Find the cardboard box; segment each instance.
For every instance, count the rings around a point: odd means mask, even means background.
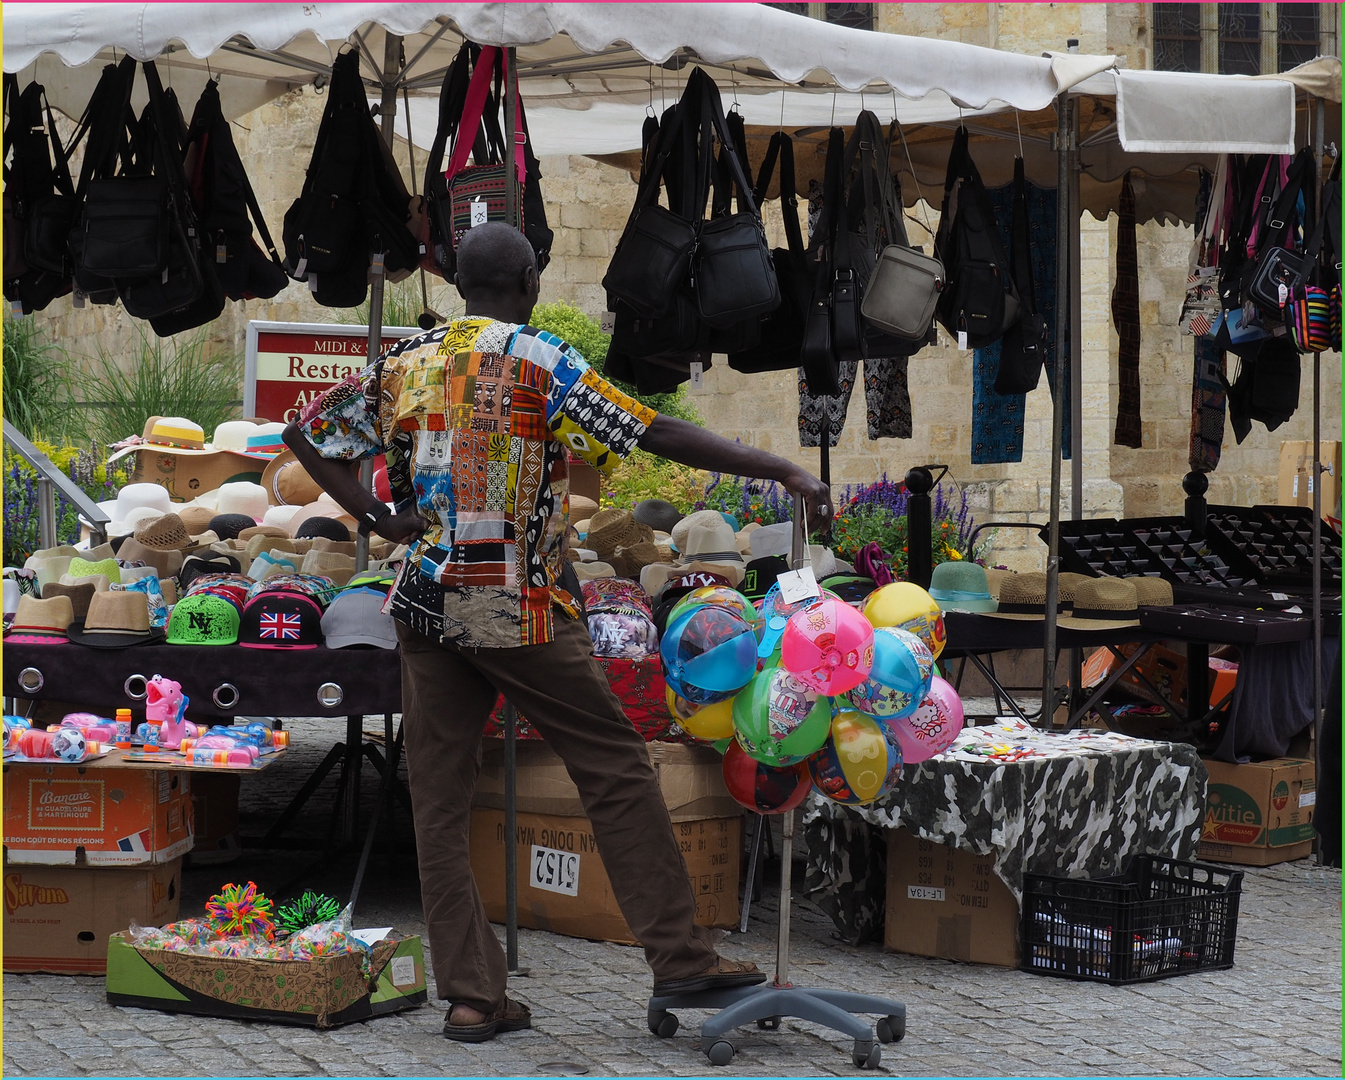
[[[956,848],[919,838],[908,829],[889,830],[884,946],[890,951],[950,960],[1014,967],[1019,963],[1019,907],[1012,892],[995,871],[993,855],[975,855]]]
[[[133,920],[144,926],[158,926],[178,918],[181,886],[181,858],[139,869],[5,865],[4,870],[4,945],[3,966],[4,972],[47,972],[61,974],[101,974],[106,970],[108,936],[127,929]]]
[[[639,944],[620,912],[587,818],[518,813],[517,822],[518,924],[574,937],[630,944]],[[698,924],[711,927],[735,927],[739,916],[739,882],[741,858],[741,816],[679,822],[673,825],[695,893]],[[471,867],[488,916],[493,922],[505,922],[504,811],[477,808],[471,813]]]
[[[673,822],[739,816],[743,809],[729,795],[723,781],[722,758],[711,746],[657,742],[645,744]],[[528,740],[516,743],[517,780],[516,787],[518,811],[556,817],[584,817],[585,812],[577,790],[558,755],[544,742]],[[483,753],[483,763],[474,798],[475,807],[504,810],[504,740],[489,740]]]
[[[206,957],[131,945],[119,932],[104,943],[107,999],[110,1004],[218,1017],[288,1023],[326,1028],[416,1007],[427,1002],[422,941],[418,936],[388,938],[372,946],[372,979],[366,981],[357,956],[347,954],[300,961]]]
[[[267,461],[258,457],[226,451],[196,451],[157,447],[134,447],[113,455],[107,460],[111,464],[129,455],[134,455],[135,461],[129,482],[157,483],[166,488],[173,502],[187,502],[226,483],[243,481],[258,483]]]
[[[167,768],[126,767],[115,756],[75,765],[9,762],[4,765],[4,856],[9,864],[132,866],[169,863],[191,850],[193,842],[192,779],[188,772]]]
[[[1185,708],[1187,704],[1188,662],[1185,652],[1169,648],[1162,644],[1153,644],[1136,665],[1118,680],[1118,686],[1140,698],[1166,707],[1170,701]],[[1216,658],[1210,658],[1208,685],[1211,705],[1216,705],[1232,692],[1236,683],[1237,671],[1216,665]],[[1163,701],[1137,676],[1136,672],[1143,674],[1169,701]],[[1119,652],[1128,658],[1139,646],[1132,643],[1117,646]],[[1099,650],[1110,654],[1110,650]]]
[[[241,777],[236,773],[213,773],[202,772],[194,774],[191,785],[194,841],[192,849],[186,856],[187,866],[217,865],[235,861],[243,853],[239,833],[239,800]]]
[[[1276,502],[1281,505],[1294,505],[1311,508],[1313,501],[1313,461],[1311,440],[1287,440],[1281,443]],[[1321,505],[1325,516],[1335,517],[1337,505],[1340,499],[1340,480],[1342,472],[1342,443],[1338,441],[1320,442],[1318,458],[1323,468],[1321,476]]]
[[[1197,855],[1205,860],[1264,866],[1310,855],[1315,834],[1313,823],[1316,795],[1314,761],[1294,758],[1281,758],[1257,763],[1235,765],[1208,759],[1203,761],[1209,773],[1206,816]]]

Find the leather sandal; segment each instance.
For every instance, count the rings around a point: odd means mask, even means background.
[[[444,1037],[452,1040],[469,1043],[487,1042],[497,1034],[531,1028],[531,1015],[529,1007],[506,997],[504,1003],[482,1021],[471,1025],[455,1024],[451,1023],[452,1010],[446,1015],[443,1028]]]
[[[731,960],[717,956],[716,962],[702,972],[689,977],[655,982],[653,992],[655,996],[662,996],[761,984],[767,980],[767,975],[750,962]]]

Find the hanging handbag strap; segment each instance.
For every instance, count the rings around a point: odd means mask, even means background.
[[[1263,201],[1263,228],[1260,234],[1252,238],[1251,247],[1256,251],[1275,244],[1288,248],[1292,246],[1293,227],[1297,214],[1297,201],[1306,186],[1311,189],[1311,178],[1315,164],[1312,152],[1309,148],[1304,148],[1297,155],[1286,173],[1278,195],[1268,209]],[[1306,232],[1310,214],[1305,214],[1303,224]]]
[[[464,42],[447,72],[441,87],[438,105],[438,119],[435,136],[428,155],[425,173],[424,191],[434,191],[434,177],[442,178],[444,154],[450,139],[455,136],[460,124],[467,92],[472,46],[471,42]]]
[[[154,61],[145,61],[142,65],[154,121],[153,125],[157,149],[155,168],[168,185],[171,197],[180,214],[191,213],[191,202],[180,148],[168,137],[177,121],[172,105],[165,92]],[[188,218],[184,216],[183,221],[184,228],[188,228]]]
[[[759,216],[759,210],[752,192],[752,188],[728,125],[718,87],[703,69],[697,68],[688,81],[689,91],[693,81],[700,84],[702,106],[701,153],[698,160],[705,186],[698,195],[696,206],[702,208],[708,195],[711,174],[713,142],[712,135],[718,137],[723,155],[727,157],[728,176],[739,193],[739,212]]]
[[[1329,246],[1328,267],[1334,269],[1336,282],[1339,282],[1342,266],[1341,209],[1340,159],[1337,158],[1323,190],[1321,215],[1326,224],[1326,242]]]
[[[935,244],[935,254],[944,264],[951,274],[955,260],[952,258],[955,253],[948,250],[949,243],[952,233],[953,215],[951,211],[953,189],[963,177],[963,163],[969,156],[967,149],[968,131],[964,126],[959,126],[955,133],[946,167],[944,191],[941,206],[940,219]]]
[[[781,209],[788,250],[798,259],[802,259],[806,253],[799,219],[793,139],[783,131],[778,131],[772,135],[765,157],[759,170],[753,194],[758,206],[764,202],[778,160],[780,171],[780,193]]]
[[[1316,278],[1319,268],[1319,257],[1330,219],[1335,218],[1335,227],[1339,229],[1339,217],[1333,193],[1338,193],[1338,187],[1327,186],[1322,193],[1320,210],[1316,223],[1307,239],[1298,272],[1293,282],[1293,287],[1304,285],[1312,278]]]
[[[468,154],[475,143],[485,110],[491,82],[498,64],[501,69],[501,77],[508,83],[507,54],[495,46],[486,46],[482,50],[468,87],[461,123],[457,132],[449,165],[445,172],[446,179],[450,180],[465,168]],[[520,186],[526,181],[526,168],[524,150],[525,138],[521,110],[516,107],[513,156],[514,169]],[[517,107],[517,97],[515,93],[514,101]]]
[[[130,97],[134,80],[136,61],[127,55],[118,65],[106,65],[86,111],[89,117],[89,134],[75,192],[77,199],[82,198],[91,179],[114,175],[119,160],[129,150],[128,127],[135,120],[130,112]]]
[[[1029,216],[1024,161],[1023,157],[1016,157],[1014,167],[1012,220],[1011,227],[1010,271],[1019,293],[1020,304],[1027,313],[1036,314],[1035,289],[1031,263]]]

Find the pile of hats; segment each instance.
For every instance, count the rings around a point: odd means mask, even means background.
[[[659,653],[659,633],[654,624],[650,598],[637,583],[621,578],[600,578],[583,581],[582,588],[588,629],[593,642],[595,656],[609,658],[641,659]]]

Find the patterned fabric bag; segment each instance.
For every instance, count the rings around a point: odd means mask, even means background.
[[[1283,306],[1284,321],[1290,336],[1299,352],[1305,354],[1329,351],[1333,346],[1333,340],[1339,343],[1339,306],[1337,301],[1334,336],[1332,330],[1332,308],[1331,295],[1326,290],[1308,285],[1298,285],[1291,289],[1290,296]]]

